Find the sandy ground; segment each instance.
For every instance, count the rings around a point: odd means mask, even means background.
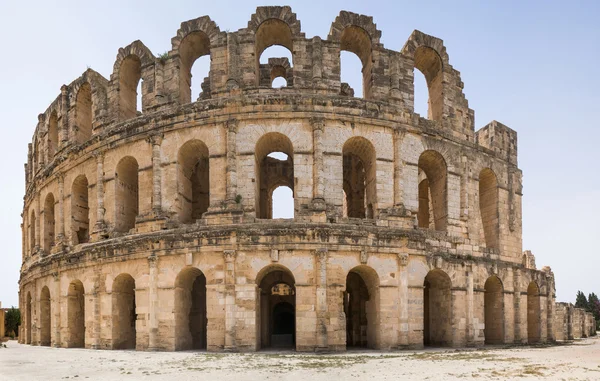
[[[191,352],[159,353],[127,351],[103,351],[80,349],[62,349],[21,345],[13,341],[6,342],[7,348],[0,348],[0,380],[145,380],[168,380],[172,381],[205,379],[220,380],[295,380],[326,381],[359,379],[368,380],[536,380],[540,379],[559,380],[600,380],[600,336],[565,345],[538,347],[494,348],[477,349],[405,351],[397,352],[352,351],[342,354],[298,354],[290,352],[263,352],[256,354],[230,354]]]

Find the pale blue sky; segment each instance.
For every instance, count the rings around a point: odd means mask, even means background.
[[[282,3],[267,1],[104,1],[39,1],[0,3],[0,35],[3,57],[0,61],[0,125],[5,146],[0,152],[3,177],[0,202],[0,227],[2,242],[0,276],[0,300],[4,306],[16,305],[21,254],[20,216],[24,189],[23,165],[39,113],[43,112],[59,93],[61,84],[67,84],[82,74],[88,65],[109,79],[118,49],[139,38],[156,54],[166,51],[181,22],[208,14],[223,30],[236,30],[245,26],[257,5],[291,5],[302,24],[302,30],[309,38],[316,35],[326,38],[331,24],[341,9],[373,16],[382,34],[382,40],[386,48],[400,50],[414,28],[443,39],[453,67],[461,72],[466,96],[474,110],[477,129],[495,119],[517,130],[519,142],[519,165],[524,173],[523,223],[524,249],[531,249],[536,256],[538,266],[551,265],[556,277],[558,300],[573,301],[576,290],[600,292],[597,275],[600,263],[596,238],[600,236],[596,219],[600,213],[600,178],[595,159],[599,140],[600,80],[600,2],[590,1],[438,1],[289,1]]]

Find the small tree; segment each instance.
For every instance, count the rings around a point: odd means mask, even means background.
[[[5,330],[6,334],[12,338],[18,335],[18,328],[21,323],[21,317],[20,310],[13,306],[13,307],[6,311],[5,320]]]
[[[595,293],[591,293],[588,297],[588,307],[590,311],[593,315],[596,321],[596,329],[599,330],[600,328],[600,301],[598,297]]]
[[[588,302],[586,297],[584,293],[580,291],[577,292],[575,307],[584,309],[584,310],[588,311]]]

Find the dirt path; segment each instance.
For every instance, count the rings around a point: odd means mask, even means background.
[[[79,349],[61,349],[20,345],[13,341],[7,343],[7,348],[0,348],[0,380],[139,380],[194,380],[203,379],[226,380],[297,380],[324,381],[361,379],[370,381],[377,380],[536,380],[540,379],[565,380],[600,380],[600,337],[593,337],[569,345],[535,348],[486,349],[405,351],[384,353],[367,351],[325,355],[286,353],[229,354],[186,352],[160,353],[125,351],[102,351]]]

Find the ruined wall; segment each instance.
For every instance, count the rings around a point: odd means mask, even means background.
[[[26,190],[23,214],[23,260],[20,304],[25,314],[22,342],[95,348],[184,349],[197,344],[211,350],[258,350],[290,335],[297,350],[343,350],[354,343],[373,348],[404,348],[431,345],[473,346],[491,342],[544,342],[554,339],[554,278],[550,269],[537,270],[533,256],[521,250],[521,172],[517,166],[516,132],[495,121],[475,133],[473,110],[469,109],[459,72],[452,67],[442,40],[415,30],[400,52],[384,49],[373,18],[342,11],[333,23],[327,39],[307,38],[290,7],[259,7],[244,29],[225,33],[207,16],[182,23],[167,54],[157,58],[138,40],[119,51],[109,80],[90,69],[74,82],[61,88],[61,94],[39,118],[26,163]],[[354,91],[340,81],[340,50],[356,53],[363,65],[363,98],[353,97]],[[281,184],[293,190],[294,218],[287,220],[271,219],[270,191]],[[294,290],[293,302],[282,307],[283,322],[292,314],[293,329],[272,316],[270,286],[276,278]],[[429,87],[429,111],[427,117],[414,114],[414,69],[424,72]],[[211,63],[200,94],[191,94],[191,68],[197,58],[209,55]],[[258,59],[272,44],[289,48],[292,60],[269,56],[267,65]],[[287,86],[275,89],[270,85],[277,76],[287,79]],[[193,317],[201,327],[190,332],[185,322]],[[198,293],[203,307],[198,310],[190,300]],[[274,152],[286,154],[285,163],[269,157]],[[136,88],[141,82],[141,104],[137,104]],[[202,292],[192,287],[202,277]],[[271,340],[268,336],[277,330],[282,335]]]

